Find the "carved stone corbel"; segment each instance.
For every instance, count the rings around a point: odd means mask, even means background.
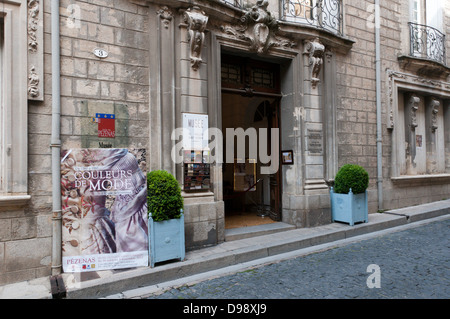
[[[430,103],[429,107],[431,107],[431,130],[434,134],[437,129],[438,129],[438,125],[437,116],[439,110],[440,102],[439,100],[432,98]]]
[[[198,70],[201,64],[202,60],[202,52],[205,35],[204,33],[208,20],[208,18],[205,13],[199,7],[195,6],[185,11],[184,15],[184,19],[187,24],[188,38],[190,49],[190,53],[191,65],[194,70]]]
[[[306,42],[305,49],[304,53],[309,55],[309,65],[311,68],[311,80],[312,88],[316,88],[317,84],[320,82],[319,75],[323,62],[323,57],[325,49],[325,46],[320,42],[318,38],[314,38],[316,39],[312,40]]]
[[[168,29],[171,21],[173,17],[173,14],[167,6],[165,6],[160,9],[157,13],[161,19],[165,28]]]
[[[240,25],[236,27],[234,26],[222,26],[221,30],[226,33],[232,35],[238,39],[250,43],[250,50],[259,54],[263,54],[273,47],[292,48],[296,44],[288,39],[283,39],[275,35],[279,28],[278,22],[274,15],[268,10],[268,0],[258,0],[255,5],[245,10],[244,14],[240,19]]]

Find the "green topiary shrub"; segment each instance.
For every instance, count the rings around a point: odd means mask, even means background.
[[[350,187],[354,194],[364,193],[368,186],[369,178],[368,174],[364,168],[358,165],[352,164],[346,164],[341,167],[336,175],[334,183],[334,192],[337,193],[345,194],[349,193]]]
[[[148,211],[154,221],[160,221],[180,218],[182,213],[183,205],[183,198],[181,195],[181,189],[176,178],[165,170],[158,170],[147,173],[147,186],[148,190],[147,195]]]

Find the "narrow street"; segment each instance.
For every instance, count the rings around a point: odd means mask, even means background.
[[[350,244],[340,247],[244,271],[234,274],[172,289],[160,294],[151,296],[150,299],[300,299],[326,299],[330,298],[341,299],[447,299],[450,295],[450,255],[449,251],[450,241],[450,219],[448,219]]]

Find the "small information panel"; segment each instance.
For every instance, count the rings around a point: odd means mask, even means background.
[[[311,154],[318,155],[322,155],[323,153],[323,134],[322,130],[312,129],[308,129],[307,131],[308,145],[307,143],[309,153]]]
[[[209,159],[210,151],[206,150],[184,150],[184,191],[195,191],[208,190],[211,188],[210,183],[210,168]]]
[[[208,145],[208,140],[204,138],[206,134],[207,138],[208,122],[208,115],[187,113],[183,113],[183,128],[189,131],[189,139],[183,139],[183,146],[185,150],[192,150],[205,149]]]

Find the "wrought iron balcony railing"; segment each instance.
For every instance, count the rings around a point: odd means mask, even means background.
[[[219,0],[222,2],[229,4],[238,8],[243,8],[244,4],[244,0]]]
[[[343,17],[342,0],[279,0],[280,6],[280,20],[309,25],[321,29],[323,29],[338,35],[343,35]],[[256,3],[256,0],[219,0],[222,2],[242,9]]]
[[[417,57],[435,61],[446,65],[445,40],[445,35],[438,30],[432,27],[415,23],[409,22],[410,32],[410,56]]]
[[[338,35],[343,35],[343,19],[342,0],[281,0],[281,19],[287,21],[305,24],[318,28],[327,30]]]

